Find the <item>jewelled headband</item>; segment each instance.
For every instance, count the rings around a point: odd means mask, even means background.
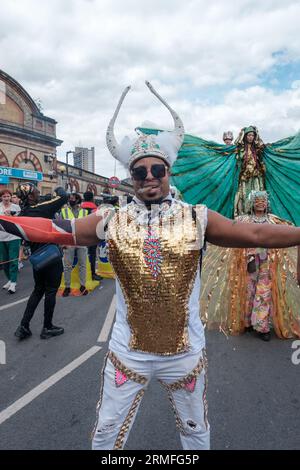
[[[248,198],[249,204],[249,209],[253,211],[255,200],[260,198],[265,200],[267,204],[267,210],[269,213],[270,207],[270,203],[269,196],[267,192],[268,191],[258,191],[252,190],[249,194]]]
[[[253,202],[254,202],[254,200],[258,198],[262,198],[266,200],[267,201],[269,201],[269,197],[267,191],[251,191],[249,194],[249,200]]]
[[[178,151],[182,144],[184,136],[184,127],[182,122],[178,115],[156,91],[148,81],[145,82],[151,92],[165,105],[172,115],[174,122],[174,130],[171,132],[161,132],[156,135],[153,134],[149,135],[141,133],[137,139],[131,140],[126,136],[120,145],[114,136],[114,125],[120,109],[125,97],[130,89],[130,86],[126,87],[121,96],[119,102],[112,118],[109,124],[106,135],[106,140],[108,148],[114,158],[121,162],[125,167],[130,169],[135,162],[140,159],[149,156],[154,156],[163,160],[170,167],[176,159]]]

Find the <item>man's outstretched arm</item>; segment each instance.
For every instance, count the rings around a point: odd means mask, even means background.
[[[281,248],[300,245],[300,228],[292,226],[267,224],[244,223],[226,218],[216,212],[208,210],[208,223],[206,233],[206,239],[211,243],[220,246],[238,248],[256,247],[275,248]]]
[[[13,234],[27,241],[43,243],[53,243],[61,245],[77,245],[86,246],[98,244],[100,238],[104,238],[104,231],[107,223],[113,212],[109,211],[103,212],[95,213],[83,218],[70,220],[60,220],[56,219],[52,220],[36,217],[22,217],[0,216],[0,230]]]

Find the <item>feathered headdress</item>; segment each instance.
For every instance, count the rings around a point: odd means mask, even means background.
[[[182,144],[184,136],[184,127],[182,122],[177,114],[155,90],[147,80],[145,83],[152,93],[165,105],[172,115],[174,122],[174,130],[170,132],[165,131],[161,132],[157,135],[147,135],[140,132],[138,138],[132,140],[127,137],[124,138],[120,145],[117,141],[114,134],[114,125],[120,109],[126,95],[130,89],[130,85],[125,89],[122,94],[116,109],[107,129],[106,139],[107,145],[113,157],[122,163],[124,167],[130,169],[135,162],[140,159],[149,156],[155,156],[165,161],[169,167],[176,161],[178,151]]]
[[[244,146],[244,139],[247,134],[251,132],[253,132],[255,136],[254,140],[254,144],[258,147],[262,147],[264,144],[261,138],[260,137],[259,132],[256,126],[251,125],[251,126],[246,127],[242,128],[237,138],[234,143],[237,145],[242,146]]]
[[[267,204],[266,212],[269,213],[270,211],[270,203],[269,196],[267,191],[261,191],[251,190],[248,196],[248,211],[249,213],[253,213],[254,212],[254,208],[255,200],[261,198],[265,199],[265,200]]]

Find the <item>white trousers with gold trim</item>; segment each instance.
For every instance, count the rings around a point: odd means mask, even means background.
[[[102,379],[100,399],[97,410],[97,421],[94,432],[92,446],[93,450],[102,450],[123,449],[132,426],[146,388],[152,378],[156,378],[166,390],[174,411],[177,428],[179,429],[182,446],[184,450],[208,450],[210,445],[210,431],[207,416],[206,390],[207,386],[206,370],[207,366],[204,350],[200,355],[193,354],[177,359],[166,359],[162,361],[137,361],[117,355],[112,352],[107,353]]]

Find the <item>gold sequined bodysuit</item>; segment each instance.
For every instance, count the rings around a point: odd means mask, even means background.
[[[197,218],[191,216],[191,207],[179,201],[173,201],[170,207],[163,204],[158,215],[149,222],[148,211],[145,206],[137,206],[134,202],[119,211],[110,221],[108,231],[108,238],[109,258],[119,281],[127,307],[127,321],[130,327],[131,335],[129,346],[131,350],[162,355],[171,355],[185,352],[189,350],[189,341],[188,328],[189,314],[188,303],[199,265],[199,260],[204,241],[204,215],[206,210],[205,206],[196,206]]]

